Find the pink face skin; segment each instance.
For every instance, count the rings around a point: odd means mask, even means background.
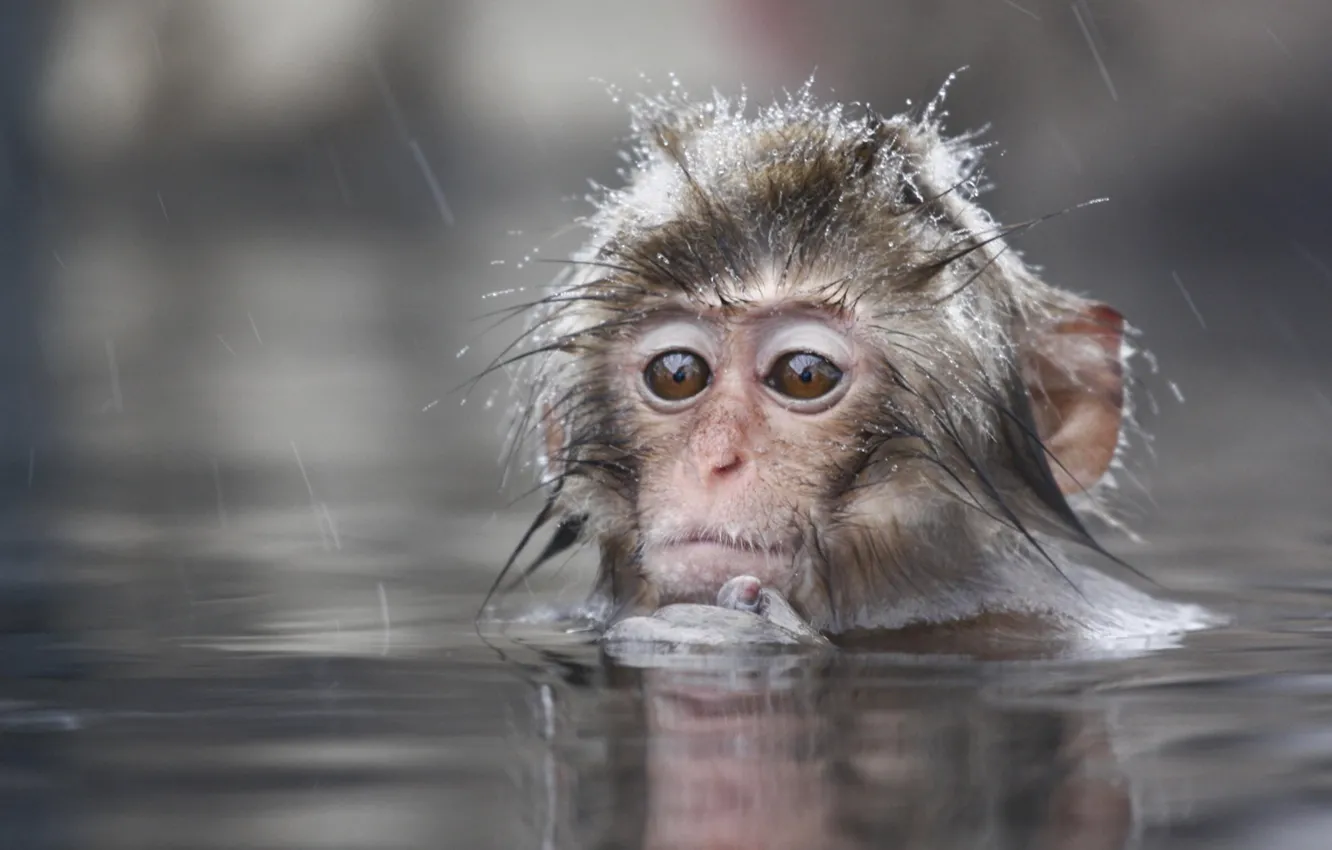
[[[857,391],[858,350],[847,319],[798,302],[757,303],[742,309],[670,311],[647,323],[631,342],[622,376],[628,396],[635,400],[635,435],[645,459],[641,473],[638,505],[642,570],[663,604],[675,601],[711,602],[723,583],[736,575],[749,574],[783,593],[790,593],[800,573],[801,534],[824,483],[809,458],[827,458],[848,427],[836,413]],[[667,400],[654,393],[644,372],[658,355],[675,351],[693,352],[707,364],[711,380],[696,394],[681,400]],[[766,381],[785,354],[815,353],[842,373],[832,388],[815,399],[793,398]]]

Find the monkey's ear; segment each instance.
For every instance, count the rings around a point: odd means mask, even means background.
[[[1060,489],[1066,496],[1092,487],[1108,469],[1118,445],[1124,403],[1122,346],[1124,319],[1117,311],[1103,304],[1088,303],[1079,308],[1065,311],[1041,327],[1031,328],[1021,354],[1021,370],[1030,396],[1038,434],[1049,452],[1051,470]]]

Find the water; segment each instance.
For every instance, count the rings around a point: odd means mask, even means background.
[[[1163,544],[1134,556],[1154,574],[1213,602],[1230,600],[1238,621],[1155,653],[1109,660],[974,660],[942,656],[847,653],[830,659],[775,657],[717,670],[643,669],[609,663],[578,636],[533,623],[479,639],[470,619],[519,518],[446,515],[382,503],[372,508],[339,508],[342,549],[320,540],[318,521],[305,509],[231,509],[225,527],[212,515],[167,522],[172,534],[132,534],[128,516],[47,517],[41,552],[67,569],[58,628],[39,636],[8,634],[0,699],[0,846],[31,848],[763,847],[768,848],[1323,848],[1332,819],[1332,664],[1329,589],[1310,578],[1319,553],[1269,548],[1260,580],[1243,541]],[[548,586],[576,592],[580,581],[572,571]]]

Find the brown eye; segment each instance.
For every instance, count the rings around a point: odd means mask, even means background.
[[[644,378],[648,389],[656,396],[667,401],[681,401],[695,396],[709,385],[711,377],[711,372],[706,362],[698,355],[689,351],[675,350],[666,352],[654,358],[645,369]]]
[[[798,400],[813,400],[828,394],[838,385],[842,377],[842,372],[826,358],[809,352],[791,352],[778,359],[765,379],[767,385],[783,395]]]

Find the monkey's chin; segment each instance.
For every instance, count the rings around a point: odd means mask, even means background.
[[[656,591],[661,604],[680,602],[714,603],[721,586],[732,578],[743,575],[755,576],[766,586],[785,594],[789,591],[794,570],[794,552],[783,548],[757,550],[708,541],[690,541],[652,548],[643,553],[642,571]]]

